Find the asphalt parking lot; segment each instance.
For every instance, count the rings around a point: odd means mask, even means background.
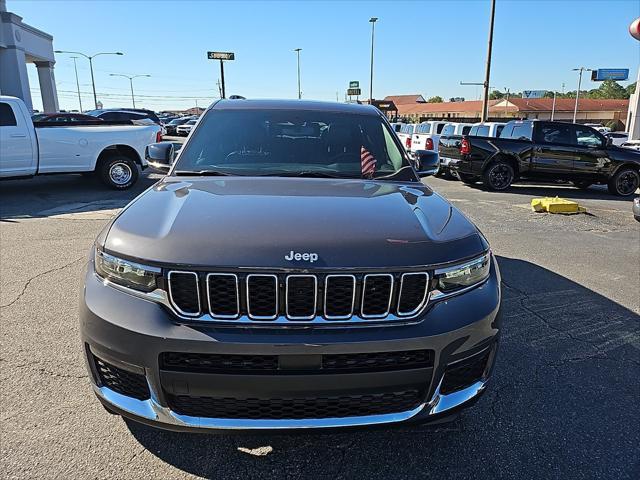
[[[97,233],[120,208],[160,177],[146,174],[132,192],[107,192],[97,180],[72,175],[2,183],[0,191],[0,294],[1,314],[0,403],[2,467],[5,478],[268,478],[636,478],[640,477],[640,226],[632,217],[630,201],[616,198],[596,189],[586,192],[563,186],[517,186],[507,193],[492,193],[435,177],[425,181],[460,208],[485,232],[499,260],[504,282],[504,325],[501,348],[490,389],[476,406],[447,426],[290,435],[195,435],[164,432],[126,422],[105,412],[93,396],[81,356],[76,308],[86,256]],[[588,209],[588,214],[565,216],[533,213],[528,205],[532,197],[548,195],[576,199]]]

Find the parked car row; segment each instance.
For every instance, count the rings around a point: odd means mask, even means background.
[[[640,185],[640,152],[615,145],[613,137],[605,135],[590,126],[578,124],[537,120],[519,120],[506,123],[496,138],[469,134],[441,136],[438,151],[441,162],[460,180],[469,184],[481,182],[486,188],[497,191],[506,190],[515,181],[520,179],[550,181],[570,181],[578,188],[585,189],[594,184],[606,184],[611,194],[622,196],[632,196]]]

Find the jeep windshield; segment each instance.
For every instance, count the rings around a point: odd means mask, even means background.
[[[173,175],[217,175],[334,178],[370,178],[396,180],[417,180],[415,174],[394,140],[393,134],[384,121],[378,115],[309,110],[271,110],[267,109],[217,110],[213,108],[203,117],[179,156],[173,171]]]

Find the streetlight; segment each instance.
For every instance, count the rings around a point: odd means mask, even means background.
[[[130,83],[132,102],[133,108],[135,108],[135,100],[133,86],[133,80],[134,78],[143,77],[148,77],[152,76],[148,74],[143,74],[131,76],[123,74],[117,74],[111,73],[110,76],[118,76],[122,77],[127,78],[129,79]]]
[[[76,59],[80,57],[72,56],[71,58],[73,59],[77,89],[79,103],[80,113],[84,113],[83,112],[81,97],[78,78],[76,60]]]
[[[379,17],[371,17],[368,21],[372,24],[371,43],[371,50],[370,73],[370,90],[369,103],[372,104],[373,100],[373,75],[374,53],[374,40],[375,24]]]
[[[120,55],[118,56],[125,55],[121,52],[103,52],[92,55],[87,55],[81,52],[56,50],[55,53],[61,53],[81,55],[89,60],[92,82],[94,101],[95,109],[98,109],[96,92],[95,87],[94,75],[92,63],[93,58],[102,55]]]
[[[583,71],[592,71],[594,70],[584,67],[578,67],[580,68],[575,68],[571,70],[574,71],[578,71],[579,73],[578,88],[577,88],[575,104],[574,109],[573,119],[573,123],[576,123],[577,114],[578,108],[579,96],[580,92],[582,75]]]
[[[298,99],[301,99],[301,90],[300,69],[300,54],[301,48],[297,48],[293,50],[297,53],[297,71],[298,91]]]

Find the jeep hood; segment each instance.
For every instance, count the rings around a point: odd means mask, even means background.
[[[439,264],[470,257],[483,253],[489,246],[472,223],[441,197],[423,184],[358,180],[261,177],[167,177],[145,192],[125,208],[113,222],[104,240],[104,248],[108,251],[152,263],[176,266],[310,268],[365,267],[394,267]],[[291,253],[315,253],[318,257],[312,264],[309,260],[291,261],[284,259]]]

